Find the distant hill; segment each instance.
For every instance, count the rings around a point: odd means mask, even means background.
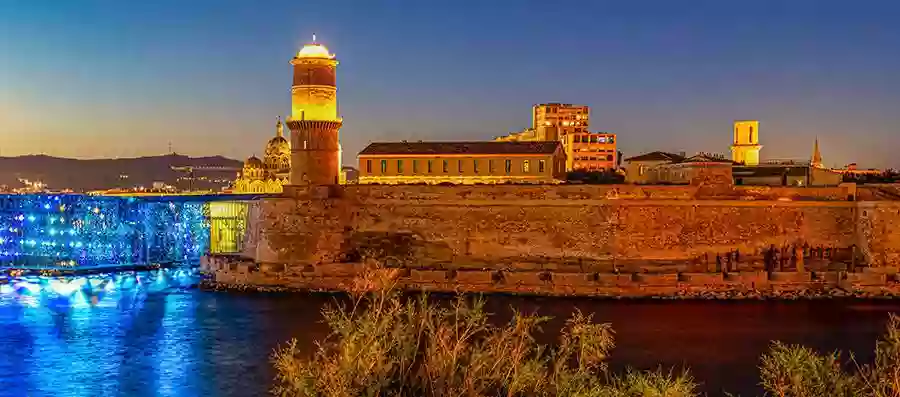
[[[24,187],[18,179],[40,180],[52,190],[72,189],[77,192],[95,190],[141,186],[150,187],[155,182],[161,182],[185,189],[190,187],[189,173],[171,170],[171,166],[203,166],[226,167],[237,169],[242,166],[243,162],[219,156],[207,157],[191,157],[175,154],[169,155],[113,159],[77,159],[61,158],[43,155],[33,155],[13,157],[0,157],[0,184],[13,188]],[[226,185],[225,181],[233,180],[236,174],[234,170],[213,171],[197,170],[194,174],[194,188],[217,190]]]

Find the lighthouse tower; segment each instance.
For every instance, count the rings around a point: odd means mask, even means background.
[[[338,62],[325,46],[317,43],[313,35],[313,42],[304,46],[290,62],[293,67],[293,82],[291,90],[291,114],[286,124],[291,132],[291,164],[290,185],[327,185],[338,184],[340,164],[339,130],[343,122],[338,115],[336,93],[336,68]]]

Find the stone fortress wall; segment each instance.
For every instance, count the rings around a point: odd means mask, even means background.
[[[822,188],[603,185],[393,186],[362,185],[305,191],[291,198],[267,199],[253,204],[245,252],[241,256],[207,258],[203,268],[221,285],[248,284],[265,287],[341,290],[372,263],[391,270],[399,283],[410,289],[627,296],[667,295],[691,291],[733,291],[796,287],[862,287],[896,291],[896,275],[900,260],[900,234],[893,230],[900,222],[900,201],[887,201],[891,193],[852,187]],[[849,201],[852,196],[880,201]]]

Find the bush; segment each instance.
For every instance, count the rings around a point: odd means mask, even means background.
[[[294,340],[276,350],[273,358],[277,374],[274,394],[281,396],[321,396],[326,397],[369,396],[574,396],[619,397],[656,396],[679,397],[695,396],[695,385],[687,374],[630,371],[621,376],[609,374],[605,362],[614,344],[613,331],[609,324],[595,324],[590,317],[577,313],[567,321],[557,348],[551,349],[537,344],[533,336],[547,318],[515,313],[510,323],[502,327],[490,326],[480,298],[470,302],[460,296],[448,309],[432,305],[426,296],[406,301],[397,293],[389,290],[367,294],[350,307],[332,305],[324,309],[324,316],[332,331],[331,337],[321,342],[311,358],[301,357]]]
[[[433,305],[425,295],[417,299],[405,299],[391,287],[398,274],[397,269],[381,269],[353,284],[355,299],[352,305],[329,305],[322,312],[332,332],[309,358],[300,354],[295,339],[275,350],[273,361],[277,373],[273,393],[282,397],[415,396],[473,396],[644,397],[696,397],[696,386],[688,373],[630,370],[620,375],[609,372],[606,362],[614,345],[614,333],[610,325],[597,323],[578,311],[567,321],[555,349],[539,345],[533,337],[548,318],[515,312],[509,324],[499,327],[490,325],[481,299],[467,300],[460,296],[447,308]],[[820,355],[805,347],[775,342],[762,359],[760,368],[761,384],[770,395],[781,397],[857,396],[864,397],[900,397],[900,317],[891,315],[886,334],[876,345],[876,357],[873,363],[861,366],[851,357],[849,365],[842,364],[840,354]]]
[[[851,361],[855,366],[855,371],[849,372],[845,371],[840,362],[840,354],[836,352],[826,356],[820,355],[805,347],[794,345],[788,346],[775,341],[770,351],[762,357],[761,374],[761,385],[772,395],[782,397],[854,396],[867,397],[900,397],[900,317],[891,314],[885,337],[876,344],[876,358],[874,363],[861,366],[851,357]]]

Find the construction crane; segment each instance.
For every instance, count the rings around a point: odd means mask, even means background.
[[[173,171],[180,172],[184,172],[188,173],[189,184],[189,190],[194,191],[194,171],[225,171],[236,172],[241,170],[241,167],[218,166],[172,166],[170,167]]]

